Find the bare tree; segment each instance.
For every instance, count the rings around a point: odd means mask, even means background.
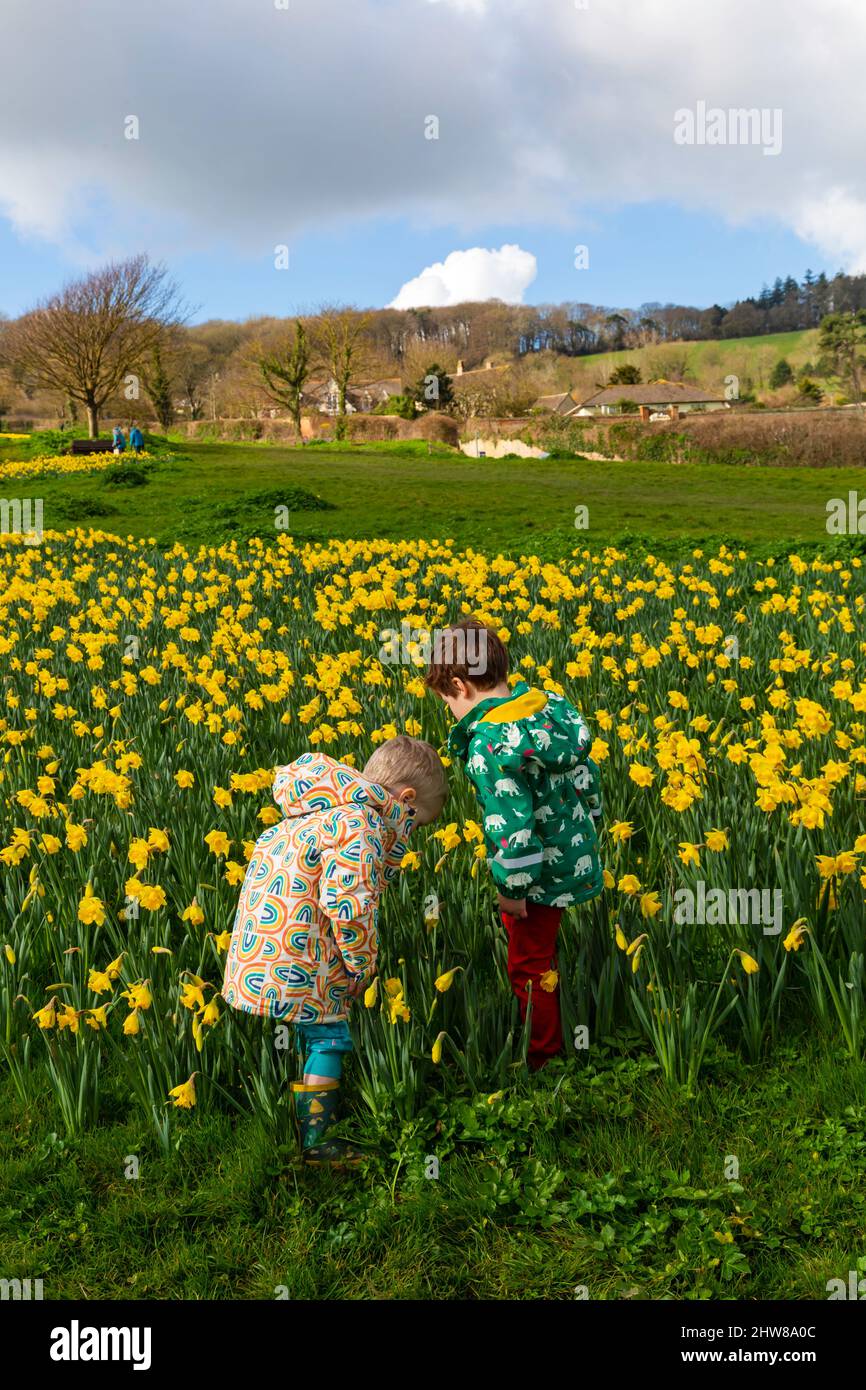
[[[267,395],[277,404],[289,410],[299,437],[303,443],[301,417],[303,392],[310,370],[310,353],[306,331],[299,318],[295,325],[295,336],[293,342],[287,340],[270,351],[260,351],[256,353],[255,360],[261,374]]]
[[[121,263],[112,263],[66,286],[60,292],[43,301],[14,324],[9,334],[8,353],[35,385],[59,391],[69,400],[81,403],[86,408],[90,438],[97,436],[99,412],[107,400],[120,389],[126,375],[137,374],[158,346],[166,331],[182,321],[183,311],[176,288],[162,265],[154,265],[142,254]]]
[[[371,317],[351,308],[326,307],[320,310],[313,326],[314,342],[326,368],[330,371],[337,388],[338,402],[336,435],[339,440],[345,436],[346,394],[353,375],[363,368],[367,359],[367,346],[365,336]]]

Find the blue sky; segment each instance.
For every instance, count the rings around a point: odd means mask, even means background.
[[[681,0],[360,0],[210,0],[205,8],[180,0],[149,0],[146,7],[94,0],[74,11],[67,0],[4,0],[4,60],[0,99],[0,310],[14,315],[88,266],[143,251],[167,264],[201,319],[290,313],[322,304],[450,303],[492,295],[529,303],[575,300],[625,308],[651,300],[706,305],[754,294],[779,274],[866,272],[866,166],[862,158],[866,89],[860,69],[866,45],[866,7],[861,0],[817,0],[816,6],[791,7],[789,0],[726,0],[724,7]],[[682,111],[752,109],[778,125],[778,139],[679,140]],[[589,246],[590,269],[574,269],[574,245]],[[290,269],[274,269],[274,247],[290,247]]]
[[[832,273],[838,268],[788,230],[767,220],[748,227],[730,228],[722,218],[689,212],[668,204],[648,204],[611,212],[589,211],[568,229],[496,225],[475,230],[465,244],[492,248],[514,242],[536,255],[539,272],[523,297],[526,303],[554,303],[569,300],[633,308],[649,300],[706,306],[714,302],[725,303],[757,292],[779,274],[801,278],[805,268]],[[403,221],[383,221],[301,237],[291,245],[288,271],[276,271],[272,255],[253,259],[216,246],[211,253],[167,257],[170,268],[194,309],[193,322],[213,318],[243,319],[261,314],[286,315],[331,300],[378,307],[389,302],[408,278],[462,246],[459,228],[418,229]],[[78,260],[63,255],[63,248],[19,235],[5,218],[0,226],[0,308],[12,317],[81,269]],[[574,247],[579,244],[589,247],[589,269],[574,270]]]

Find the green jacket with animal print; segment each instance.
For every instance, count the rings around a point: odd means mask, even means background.
[[[591,736],[584,719],[565,698],[518,682],[511,696],[483,700],[450,730],[449,751],[462,760],[481,804],[489,859],[496,887],[505,896],[563,908],[598,896],[603,884],[596,825],[602,813],[599,771],[589,756]]]

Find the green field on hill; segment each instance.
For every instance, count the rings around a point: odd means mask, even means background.
[[[732,374],[750,378],[758,390],[768,390],[770,372],[778,359],[785,358],[795,371],[809,363],[814,363],[820,355],[817,328],[783,333],[736,338],[652,345],[647,347],[593,354],[576,359],[580,368],[586,367],[604,375],[625,361],[640,366],[644,380],[650,380],[660,374],[652,369],[667,360],[684,359],[688,377],[700,386],[721,388],[725,375]]]

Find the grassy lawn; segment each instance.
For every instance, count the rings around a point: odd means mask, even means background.
[[[797,1049],[777,1050],[772,1065],[746,1067],[726,1053],[717,1054],[697,1100],[667,1090],[646,1054],[552,1064],[541,1077],[517,1084],[499,1106],[432,1099],[425,1114],[410,1127],[356,1113],[348,1126],[371,1146],[364,1169],[341,1175],[298,1169],[287,1148],[249,1119],[195,1113],[185,1117],[176,1151],[163,1157],[118,1088],[111,1120],[80,1139],[65,1139],[47,1082],[37,1105],[24,1108],[5,1083],[0,1096],[0,1228],[6,1277],[43,1278],[46,1298],[273,1298],[281,1285],[295,1298],[826,1298],[825,1283],[862,1263],[866,1193],[865,1109],[849,1101],[863,1092],[866,1070],[806,1038]],[[141,1163],[137,1180],[123,1176],[131,1155]],[[439,1158],[439,1178],[424,1176],[432,1154]]]
[[[791,542],[826,543],[826,502],[862,485],[862,470],[756,468],[550,460],[469,460],[444,452],[401,452],[385,446],[348,449],[184,443],[183,453],[154,466],[141,487],[112,487],[105,472],[5,483],[5,494],[42,496],[46,530],[86,525],[137,536],[153,536],[162,545],[177,540],[189,543],[274,534],[274,507],[285,501],[291,508],[289,531],[299,537],[453,538],[459,545],[514,552],[531,552],[552,558],[583,542],[594,546],[641,536],[654,545],[666,542],[711,544],[714,540],[786,547]],[[291,506],[291,490],[299,488],[320,496],[334,510],[304,511]],[[589,530],[574,530],[575,506],[589,507]],[[16,456],[9,445],[0,450],[0,463]]]

